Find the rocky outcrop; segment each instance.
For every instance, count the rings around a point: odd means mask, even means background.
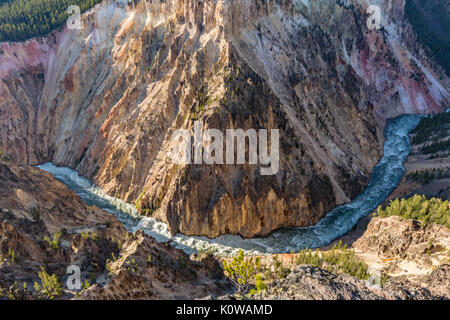
[[[284,279],[275,281],[269,285],[267,292],[260,293],[255,296],[255,299],[270,300],[386,300],[425,300],[448,299],[450,298],[448,289],[450,266],[444,265],[427,276],[418,277],[413,281],[396,279],[390,280],[383,288],[371,285],[366,281],[359,280],[347,275],[336,275],[316,267],[304,266],[299,266],[289,275]]]
[[[386,290],[393,293],[398,299],[405,300],[414,300],[412,299],[421,300],[427,299],[436,300],[450,300],[450,288],[449,284],[450,280],[450,264],[445,264],[433,270],[430,274],[423,276],[419,276],[411,277],[403,276],[390,279],[386,284],[384,288]]]
[[[227,291],[231,291],[230,285],[224,276],[222,266],[210,255],[197,260],[192,260],[187,254],[168,245],[162,245],[140,231],[131,236],[124,244],[121,251],[118,260],[110,262],[108,268],[112,279],[104,286],[94,285],[83,293],[81,299],[97,300],[110,299],[118,300],[131,299],[192,299],[201,298],[211,295],[215,296]]]
[[[0,43],[0,145],[3,159],[21,164],[35,164],[48,161],[72,168],[91,179],[108,193],[129,201],[136,201],[141,211],[168,223],[171,232],[214,237],[228,232],[248,237],[265,235],[280,227],[313,225],[332,208],[347,201],[361,191],[382,152],[382,130],[385,119],[405,112],[432,112],[441,110],[448,103],[447,78],[439,79],[416,50],[410,28],[403,18],[404,1],[382,1],[384,30],[367,30],[365,11],[368,3],[328,0],[309,2],[295,0],[281,1],[185,1],[105,1],[82,15],[83,28],[79,30],[64,29],[47,37],[19,43]],[[172,133],[179,128],[192,129],[195,120],[200,120],[205,128],[280,129],[280,170],[276,176],[260,176],[258,165],[226,166],[175,165],[169,161]]]
[[[386,218],[372,218],[368,224],[364,233],[352,246],[360,252],[375,254],[386,261],[386,271],[391,274],[401,274],[406,272],[401,269],[406,269],[426,270],[430,271],[448,261],[449,257],[448,255],[450,248],[450,230],[444,226],[433,224],[425,224],[415,220],[405,220],[399,217],[393,216]]]
[[[114,216],[94,206],[89,206],[82,202],[80,198],[65,185],[57,180],[50,174],[37,168],[25,166],[8,165],[0,162],[0,207],[13,219],[19,221],[35,221],[50,233],[63,229],[69,231],[82,230],[94,225],[113,225],[119,232],[109,231],[113,236],[125,231],[124,227],[118,223]]]
[[[450,267],[449,263],[450,235],[450,230],[446,227],[434,224],[425,224],[415,220],[407,220],[394,216],[384,218],[368,217],[361,220],[350,233],[335,241],[345,243],[355,254],[356,258],[367,265],[370,276],[366,282],[346,274],[336,274],[320,268],[309,266],[296,266],[297,254],[286,254],[260,257],[261,265],[273,264],[273,261],[279,261],[284,268],[292,270],[285,279],[279,279],[268,284],[268,290],[257,294],[254,299],[281,299],[285,300],[300,299],[312,299],[323,300],[348,299],[417,300],[425,300],[450,299]],[[325,252],[332,248],[333,244],[319,250]],[[229,299],[234,297],[229,295],[220,298]]]
[[[368,283],[354,278],[348,275],[337,275],[322,269],[316,267],[306,266],[300,266],[295,269],[284,279],[275,281],[269,285],[267,292],[260,293],[254,298],[258,299],[279,300],[379,300],[392,299],[391,296],[374,287],[369,287]]]
[[[230,283],[225,279],[221,264],[211,256],[190,256],[170,245],[158,243],[140,231],[130,235],[114,216],[97,208],[84,205],[77,195],[44,171],[32,167],[0,164],[0,299],[37,299],[37,293],[33,284],[41,281],[38,274],[42,266],[50,274],[56,274],[63,289],[58,299],[193,299],[207,298],[232,299]],[[285,279],[280,279],[268,284],[268,290],[251,297],[255,299],[361,299],[365,300],[382,299],[449,299],[450,268],[448,264],[449,232],[447,228],[434,225],[424,225],[412,220],[403,220],[397,217],[368,219],[364,226],[358,224],[358,228],[365,230],[352,245],[352,250],[373,269],[374,260],[364,260],[371,254],[381,258],[384,264],[383,273],[390,276],[381,288],[344,274],[338,275],[319,268],[304,266],[296,266]],[[81,291],[70,290],[66,287],[67,269],[71,265],[80,266],[82,281],[88,280],[90,286]],[[295,260],[295,255],[278,255],[279,261],[293,264]],[[58,241],[54,242],[56,232],[60,233]],[[410,266],[410,272],[398,270]],[[265,258],[273,262],[272,257]]]

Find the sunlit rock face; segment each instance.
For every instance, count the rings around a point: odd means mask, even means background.
[[[247,237],[265,235],[280,227],[313,225],[336,205],[349,201],[365,187],[372,169],[382,155],[383,130],[386,119],[404,113],[427,113],[441,111],[448,106],[448,78],[430,67],[408,24],[404,19],[404,1],[382,1],[382,30],[368,30],[366,10],[371,1],[294,0],[278,1],[223,0],[185,1],[104,1],[82,15],[81,30],[65,28],[46,37],[19,43],[0,43],[0,135],[2,158],[20,164],[36,164],[48,161],[77,170],[113,195],[137,204],[142,212],[167,222],[172,232],[213,237],[229,232]],[[201,121],[205,129],[280,129],[280,171],[274,176],[260,176],[260,165],[175,165],[169,159],[173,131],[181,128],[192,129],[194,121]]]

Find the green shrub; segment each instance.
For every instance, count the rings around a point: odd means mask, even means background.
[[[273,269],[277,278],[281,279],[285,278],[290,274],[291,270],[288,268],[283,266],[282,262],[277,258],[279,257],[275,255],[272,259],[273,259]]]
[[[339,274],[344,273],[349,274],[359,279],[366,280],[370,277],[368,270],[368,265],[356,257],[353,251],[348,249],[347,246],[342,244],[342,240],[331,249],[328,251],[312,251],[311,249],[307,249],[300,251],[296,262],[298,265],[305,264],[314,266],[326,269],[331,272]]]
[[[62,235],[62,231],[56,231],[53,235],[52,239],[46,236],[45,235],[44,240],[48,242],[49,244],[53,249],[57,250],[59,249],[60,241]]]
[[[11,300],[17,300],[17,298],[19,295],[19,287],[17,281],[15,281],[11,287],[6,289],[0,287],[0,297],[2,297],[4,296]]]
[[[43,266],[41,266],[41,271],[37,274],[41,281],[40,285],[38,282],[34,282],[34,288],[38,297],[41,298],[54,299],[62,294],[62,289],[61,284],[56,275],[54,274],[51,276],[48,274]]]
[[[95,241],[98,241],[99,239],[98,235],[94,232],[91,232],[88,230],[85,231],[80,233],[82,237],[82,238],[86,240],[91,239]]]
[[[380,206],[374,214],[374,216],[381,217],[398,216],[407,219],[412,219],[427,223],[433,223],[443,225],[450,228],[450,211],[449,202],[438,198],[427,199],[426,196],[420,195],[416,195],[408,199],[396,199],[391,201],[386,207]]]
[[[431,147],[432,144],[438,143],[444,139],[448,137],[448,131],[450,128],[450,113],[445,112],[430,117],[426,117],[421,120],[419,124],[411,133],[413,134],[412,141],[412,145],[418,145],[423,143],[427,143],[428,149],[426,146],[423,151],[433,152],[433,149],[438,149],[437,146]]]
[[[249,294],[251,295],[262,292],[267,290],[267,285],[264,283],[262,275],[258,274],[256,277],[256,289],[254,289],[250,290]]]
[[[32,217],[34,221],[39,221],[40,219],[40,212],[38,208],[34,207],[31,210]]]
[[[83,291],[84,290],[89,289],[91,285],[89,280],[87,279],[86,278],[82,286]]]
[[[255,277],[255,272],[253,266],[253,258],[245,259],[243,251],[239,248],[239,253],[237,257],[234,257],[231,263],[224,262],[224,266],[225,274],[240,294],[246,294],[251,284]]]
[[[9,248],[8,249],[8,256],[9,256],[12,263],[14,263],[16,258],[15,251],[13,249]]]

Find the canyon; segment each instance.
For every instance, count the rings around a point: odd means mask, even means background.
[[[444,225],[405,219],[398,216],[375,217],[370,214],[401,180],[404,159],[407,174],[390,198],[420,193],[448,198],[448,150],[441,146],[449,134],[446,119],[435,129],[433,121],[411,135],[412,147],[407,136],[423,117],[409,114],[434,114],[449,109],[449,78],[419,41],[405,14],[405,0],[115,0],[103,0],[81,15],[81,29],[64,26],[46,35],[21,42],[0,42],[0,299],[121,299],[242,299],[225,275],[224,264],[242,248],[265,267],[258,271],[268,287],[248,297],[252,299],[294,299],[433,300],[450,298],[450,229]],[[199,124],[205,132],[219,132],[225,137],[230,130],[279,132],[279,164],[271,175],[260,174],[268,167],[260,161],[251,161],[252,147],[244,148],[248,160],[238,164],[176,163],[171,158],[178,145],[173,138],[180,131],[194,137]],[[326,263],[317,266],[298,262],[303,249],[314,247],[320,256],[332,251],[332,245],[343,242],[370,279],[334,269]],[[83,287],[73,290],[67,285],[69,266],[79,266]],[[369,6],[378,5],[381,10],[380,28],[369,28]],[[430,154],[422,151],[432,146],[438,150]],[[268,139],[267,148],[274,147],[274,140]],[[370,283],[377,274],[381,283]]]
[[[35,165],[46,162],[71,168],[103,188],[108,194],[136,204],[141,213],[166,222],[172,234],[201,235],[213,238],[223,234],[238,234],[244,237],[264,236],[279,228],[315,225],[330,209],[352,200],[366,185],[373,168],[382,155],[383,132],[387,119],[405,113],[430,113],[443,111],[448,105],[448,79],[442,71],[430,66],[424,52],[416,42],[411,27],[404,17],[404,1],[382,1],[382,30],[367,30],[365,11],[372,1],[248,1],[244,0],[168,1],[115,1],[105,0],[82,15],[82,28],[78,30],[65,27],[42,38],[36,38],[20,43],[0,42],[0,140],[2,160],[21,165]],[[171,135],[178,129],[192,130],[194,121],[201,121],[206,129],[280,129],[280,171],[274,176],[259,176],[260,165],[210,166],[176,165],[167,160],[173,146]]]

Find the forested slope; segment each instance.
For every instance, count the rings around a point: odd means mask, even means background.
[[[427,50],[428,55],[432,56],[444,69],[448,76],[450,73],[450,59],[448,53],[450,50],[450,17],[449,13],[450,5],[450,0],[429,0],[425,1],[421,0],[406,0],[406,15],[414,30],[417,35],[418,39]]]
[[[68,7],[72,5],[78,5],[82,13],[101,1],[102,0],[0,0],[0,41],[22,41],[37,36],[42,36],[63,25],[69,16],[67,12]]]

